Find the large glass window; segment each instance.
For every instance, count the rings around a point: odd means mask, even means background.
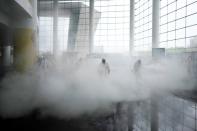
[[[72,7],[71,5],[72,14],[73,26],[72,26],[70,31],[75,32],[75,30],[77,31],[76,38],[76,43],[74,43],[75,45],[75,51],[80,52],[88,52],[89,50],[89,0],[83,0],[83,1],[76,3],[75,3],[71,1]]]
[[[59,17],[58,20],[58,51],[61,52],[65,52],[67,49],[68,36],[69,26],[69,18],[63,17]]]
[[[134,15],[135,13],[134,20],[134,51],[150,51],[152,47],[152,0],[135,0],[135,10]]]
[[[52,53],[53,51],[53,17],[40,17],[39,22],[39,49],[40,53],[48,52]],[[57,45],[59,53],[65,51],[66,51],[67,47],[68,36],[69,22],[69,18],[61,17],[59,17],[58,20],[58,28],[57,26],[58,34],[58,40]]]
[[[41,53],[44,52],[51,52],[52,54],[53,48],[53,18],[51,17],[40,17],[39,20],[39,50]]]
[[[94,20],[95,22],[95,26],[96,30],[95,31],[94,48],[94,52],[105,53],[120,53],[129,52],[129,31],[130,9],[130,5],[129,7],[130,0],[112,0],[108,1],[98,0],[96,1],[95,2],[95,11],[96,11]]]
[[[192,47],[196,45],[193,40],[197,38],[197,12],[196,7],[197,9],[197,0],[161,0],[160,11],[161,9],[160,16],[160,47],[169,48],[188,48]]]
[[[53,33],[54,27],[53,9],[53,1],[51,0],[49,1],[39,1],[39,11],[38,9],[39,15],[39,51],[41,54],[44,53],[53,53]],[[66,51],[67,49],[68,37],[70,21],[70,14],[69,12],[65,12],[65,10],[62,10],[62,4],[59,3],[58,16],[57,23],[57,43],[55,43],[59,54]]]

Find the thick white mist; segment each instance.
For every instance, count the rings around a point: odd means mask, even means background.
[[[110,75],[105,77],[98,74],[98,66],[101,60],[85,59],[81,60],[78,62],[69,62],[57,61],[47,68],[36,67],[27,73],[10,73],[2,80],[1,84],[2,88],[0,90],[0,115],[4,117],[17,117],[28,114],[30,112],[35,109],[40,109],[42,115],[53,115],[61,118],[72,117],[76,117],[83,114],[90,114],[96,112],[106,112],[111,110],[113,103],[124,101],[133,101],[143,99],[147,99],[150,95],[152,91],[163,92],[170,90],[181,89],[186,87],[188,88],[192,88],[193,84],[185,66],[178,61],[167,59],[160,61],[148,61],[142,60],[142,67],[140,71],[140,75],[136,76],[132,70],[134,61],[129,60],[125,61],[116,59],[109,58],[107,60],[111,69]]]

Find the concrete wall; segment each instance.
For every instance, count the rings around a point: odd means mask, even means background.
[[[17,60],[21,60],[24,65],[20,67],[26,69],[28,65],[30,68],[32,64],[36,55],[37,45],[37,31],[38,25],[37,27],[38,22],[37,11],[37,0],[15,0],[11,1],[4,0],[0,1],[0,32],[0,41],[1,53],[2,59],[1,60],[3,65],[10,66],[11,66],[12,61],[14,61],[16,66],[16,63],[21,63]],[[16,59],[12,60],[13,57],[12,50],[14,46],[14,52],[15,58]],[[18,64],[18,65],[22,65],[22,64]]]
[[[80,52],[87,53],[89,52],[89,6],[82,3],[76,3],[78,2],[70,4],[64,5],[59,5],[59,7],[58,12],[62,12],[57,15],[60,16],[70,17],[69,29],[68,38],[68,51]],[[53,15],[53,8],[51,3],[45,3],[41,2],[39,6],[39,16],[45,16],[52,17]],[[99,20],[101,15],[100,12],[99,12],[95,10],[94,28],[94,32],[95,31]]]
[[[29,0],[13,0],[20,5],[32,18],[33,15],[33,9],[32,5]]]
[[[33,34],[33,30],[31,29],[23,28],[19,28],[15,30],[14,35],[14,45],[15,43],[14,50],[14,63],[15,69],[17,69],[19,71],[25,71],[29,69],[35,64],[36,60],[36,49],[33,43],[33,39],[32,38]]]
[[[9,25],[10,21],[9,17],[7,16],[6,15],[4,12],[0,12],[0,23],[7,25]]]

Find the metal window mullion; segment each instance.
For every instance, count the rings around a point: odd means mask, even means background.
[[[57,33],[58,31],[57,30],[58,26],[57,28],[58,24],[58,0],[54,0],[53,3],[53,7],[54,11],[53,14],[54,12],[53,17],[53,53],[56,57],[57,53],[57,49],[59,48],[57,48],[58,44],[58,40],[57,36],[58,38]]]
[[[187,6],[187,0],[186,1],[185,14],[185,18],[184,16],[185,22],[185,49],[186,47],[186,41],[187,43],[186,37],[187,35],[186,32],[187,34],[186,30],[187,26],[186,28],[187,24],[187,8],[188,4]]]
[[[130,42],[129,40],[130,48],[130,52],[134,51],[133,50],[134,40],[134,9],[135,3],[134,5],[134,0],[130,0]]]
[[[175,49],[177,47],[176,42],[177,44],[176,33],[177,29],[176,28],[177,14],[177,2],[176,0],[176,5],[175,16],[175,20],[172,22],[175,22]]]

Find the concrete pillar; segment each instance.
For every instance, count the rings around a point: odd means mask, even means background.
[[[17,71],[26,71],[32,68],[34,65],[36,61],[36,49],[33,43],[32,39],[33,31],[34,33],[33,29],[27,28],[16,28],[14,34],[14,66]]]
[[[93,49],[94,39],[94,0],[90,0],[89,9],[89,53],[92,53]]]
[[[36,57],[38,52],[37,41],[37,30],[38,26],[37,9],[37,0],[30,0],[32,7],[32,13],[31,17],[18,17],[12,21],[11,22],[10,27],[12,28],[13,34],[13,45],[14,43],[13,49],[13,53],[14,57],[13,62],[15,69],[19,71],[25,71],[32,68],[34,65],[36,61]]]
[[[58,45],[58,36],[57,35],[58,31],[57,33],[58,27],[58,0],[53,0],[53,10],[54,8],[53,14],[54,12],[53,17],[53,55],[56,56],[57,56],[57,55],[58,51],[57,53]]]
[[[154,49],[154,48],[158,48],[159,46],[159,32],[160,24],[159,26],[160,16],[160,0],[152,0],[152,7],[153,5],[152,10],[152,53],[153,53]],[[157,131],[159,130],[158,121],[159,120],[158,115],[158,108],[157,97],[156,99],[154,92],[151,97],[151,131]],[[156,54],[152,54],[154,56],[152,57],[157,57]]]
[[[152,0],[152,6],[153,4],[152,11],[152,48],[158,48],[159,46],[159,28],[160,14],[160,0]]]
[[[130,0],[130,43],[129,41],[130,47],[130,52],[131,54],[133,50],[134,40],[134,0]]]

